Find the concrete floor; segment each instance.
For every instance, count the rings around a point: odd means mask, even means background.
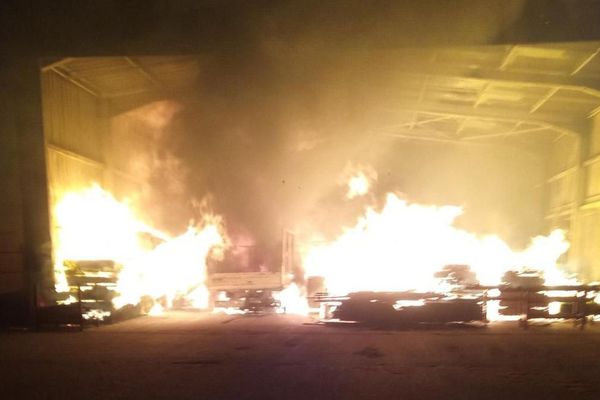
[[[0,335],[0,399],[346,399],[600,399],[600,327],[596,326],[581,332],[566,324],[520,330],[513,324],[495,325],[478,329],[415,329],[399,331],[383,331],[354,327],[337,327],[316,325],[308,318],[282,315],[252,316],[235,316],[172,312],[160,317],[144,317],[108,326],[87,329],[83,332],[8,333]]]

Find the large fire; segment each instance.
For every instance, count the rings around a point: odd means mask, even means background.
[[[449,281],[435,277],[446,265],[469,266],[477,282],[486,285],[498,285],[507,271],[516,271],[524,268],[539,271],[547,285],[576,284],[558,266],[558,259],[570,248],[563,231],[555,230],[547,236],[536,236],[525,250],[513,250],[496,235],[480,236],[454,226],[455,220],[464,211],[460,207],[413,204],[393,193],[388,193],[382,208],[368,207],[355,224],[333,241],[305,244],[300,250],[305,275],[323,277],[329,295],[339,296],[361,291],[413,291],[446,293],[450,290]],[[70,193],[62,197],[54,209],[55,231],[55,270],[57,292],[69,291],[65,270],[65,261],[100,260],[112,260],[120,265],[115,286],[116,296],[111,300],[116,310],[128,304],[135,305],[147,297],[155,302],[150,314],[159,314],[176,300],[183,299],[196,308],[207,308],[209,304],[209,291],[205,285],[207,257],[222,255],[227,242],[220,219],[214,217],[206,218],[197,226],[190,226],[185,233],[173,238],[143,223],[127,202],[120,202],[98,186]],[[281,304],[288,312],[306,314],[308,310],[304,291],[293,284],[277,295]],[[356,173],[349,177],[348,185],[354,196],[367,194],[369,187],[368,179],[364,174]],[[150,244],[144,236],[153,238]]]
[[[407,290],[430,291],[447,291],[443,283],[433,276],[446,265],[459,264],[470,266],[480,284],[493,285],[499,284],[505,272],[509,270],[518,270],[525,267],[541,271],[547,284],[564,284],[572,282],[557,266],[557,260],[570,247],[562,230],[555,230],[548,235],[534,238],[527,249],[520,251],[513,250],[497,236],[479,236],[453,226],[455,219],[463,212],[459,206],[429,206],[411,203],[390,192],[381,211],[370,207],[352,228],[348,228],[334,241],[306,246],[303,251],[303,263],[307,276],[324,276],[328,292],[336,296],[358,291],[394,291]]]
[[[222,249],[226,243],[219,218],[207,218],[197,226],[190,226],[184,234],[173,237],[152,228],[140,220],[126,202],[119,202],[109,193],[96,185],[90,188],[75,192],[69,192],[58,201],[54,209],[54,217],[56,229],[54,247],[56,288],[59,293],[69,290],[65,270],[65,260],[113,260],[121,266],[117,279],[116,291],[119,295],[112,300],[117,309],[129,304],[138,304],[145,295],[157,302],[152,310],[156,314],[163,306],[170,306],[174,299],[183,297],[195,307],[204,308],[208,305],[208,291],[205,285],[207,258],[218,249]],[[148,243],[144,236],[153,238],[154,243]]]

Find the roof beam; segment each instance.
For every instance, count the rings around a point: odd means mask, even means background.
[[[515,49],[519,46],[515,45],[510,47],[502,61],[499,67],[500,70],[505,70],[514,60],[517,54]]]
[[[45,65],[41,68],[43,72],[53,69],[54,67],[58,67],[74,59],[70,57],[67,58],[62,58],[50,63]]]
[[[68,71],[63,68],[56,66],[48,69],[54,72],[66,80],[83,90],[92,95],[96,97],[102,97],[102,94],[90,84],[81,79],[76,77]]]
[[[579,135],[574,129],[581,121],[574,119],[565,119],[535,118],[532,114],[513,111],[509,113],[504,113],[485,109],[446,104],[422,104],[419,106],[412,104],[405,104],[399,103],[394,109],[387,109],[390,113],[402,111],[407,112],[412,112],[417,111],[422,114],[427,114],[439,117],[446,116],[456,118],[468,118],[474,120],[479,120],[501,122],[532,124],[549,127],[558,131],[564,132],[570,135]]]
[[[391,138],[389,139],[411,140],[427,142],[441,143],[457,145],[462,146],[481,146],[479,147],[493,146],[495,147],[503,144],[492,143],[481,141],[466,141],[454,139],[444,138],[437,138],[424,136],[420,136],[412,134],[394,133],[385,133],[380,136]],[[519,145],[520,149],[529,153],[534,156],[539,156],[539,152],[536,152],[536,149],[528,149]],[[600,205],[600,199],[598,203]]]
[[[590,55],[586,58],[572,71],[570,75],[572,76],[576,74],[594,59],[600,52],[600,48],[598,48]]]
[[[550,89],[547,94],[543,96],[540,100],[533,105],[529,112],[531,114],[535,112],[540,108],[555,94],[561,89],[557,87]]]
[[[562,90],[568,90],[577,91],[600,98],[600,80],[575,77],[551,74],[541,74],[533,72],[523,71],[505,71],[494,69],[470,68],[457,68],[431,65],[413,69],[411,68],[401,68],[396,71],[400,74],[403,74],[421,77],[427,75],[430,79],[449,79],[468,80],[508,86],[522,87],[541,88],[547,89],[558,88]]]
[[[600,106],[599,106],[594,109],[588,114],[588,118],[592,118],[599,114],[600,112]]]
[[[131,66],[135,68],[151,82],[155,85],[159,87],[163,86],[162,82],[136,60],[130,57],[124,57],[124,58]]]
[[[397,133],[385,133],[382,135],[389,137],[405,139],[414,140],[433,142],[448,143],[453,143],[457,144],[462,142],[456,139],[442,138],[427,136],[411,134]]]
[[[107,165],[104,162],[82,155],[64,148],[58,145],[51,143],[46,143],[46,149],[50,150],[78,161],[92,166],[96,168],[103,168]]]
[[[487,82],[482,89],[479,94],[473,106],[475,108],[479,106],[486,98],[486,93],[492,84],[491,82]]]
[[[421,126],[430,123],[448,120],[449,119],[454,119],[454,117],[448,116],[440,116],[436,117],[430,118],[424,120],[418,121],[414,121],[407,123],[402,124],[401,126],[404,127],[409,127],[409,130],[411,130],[416,126]],[[419,113],[417,110],[415,113],[417,116]]]
[[[516,135],[521,134],[541,131],[551,129],[553,129],[547,126],[540,126],[536,127],[518,130],[512,129],[508,131],[504,132],[487,134],[470,136],[465,137],[460,140],[472,140],[489,138],[496,137],[503,137]]]

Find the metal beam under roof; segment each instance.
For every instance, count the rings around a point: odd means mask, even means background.
[[[578,73],[596,57],[600,52],[600,47],[587,57],[571,72],[571,76],[575,75]]]
[[[463,80],[475,82],[480,82],[484,84],[499,84],[506,87],[523,88],[535,88],[571,90],[590,95],[600,99],[600,81],[585,79],[587,80],[576,80],[555,76],[551,77],[547,76],[532,76],[528,74],[510,72],[474,70],[471,75],[447,74],[451,71],[438,71],[438,73],[434,73],[425,69],[421,72],[408,71],[407,75],[426,77],[439,79],[456,80]]]
[[[570,134],[578,135],[574,127],[580,122],[576,119],[563,120],[557,119],[548,119],[536,118],[531,113],[515,112],[508,113],[503,111],[502,112],[462,106],[437,104],[432,103],[430,104],[415,105],[407,104],[399,104],[393,108],[385,110],[390,113],[401,112],[418,112],[422,114],[427,114],[438,117],[443,117],[447,116],[461,119],[466,118],[473,120],[493,121],[502,122],[524,123],[542,125]]]
[[[553,128],[546,126],[540,126],[536,127],[522,129],[512,129],[508,131],[504,132],[484,134],[464,137],[460,138],[460,140],[473,140],[486,138],[499,137],[504,137],[522,134],[547,130],[554,130]]]
[[[100,91],[84,80],[74,75],[69,71],[64,69],[64,67],[58,66],[51,66],[48,70],[52,71],[81,89],[92,95],[96,97],[101,97]]]
[[[551,97],[557,93],[560,89],[559,87],[556,87],[549,89],[548,93],[537,102],[533,105],[529,112],[532,113],[536,112],[536,111],[544,105]]]
[[[161,88],[164,86],[160,80],[152,73],[146,68],[137,60],[130,57],[124,57],[124,58],[129,64],[135,68],[141,73],[153,84],[159,88]]]

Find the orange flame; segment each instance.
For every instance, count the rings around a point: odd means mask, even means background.
[[[112,260],[122,265],[117,281],[116,290],[119,295],[112,300],[116,308],[139,303],[143,295],[156,299],[161,299],[169,306],[176,297],[184,297],[196,307],[205,308],[208,304],[208,291],[205,286],[206,270],[206,261],[213,249],[225,246],[225,238],[219,218],[207,218],[202,227],[188,227],[187,232],[174,238],[151,227],[139,220],[127,202],[120,202],[97,185],[77,192],[67,193],[55,206],[53,215],[56,227],[54,239],[56,291],[61,292],[69,291],[64,264],[64,260]],[[141,233],[148,233],[164,242],[151,249],[140,240]],[[158,315],[159,311],[156,305],[151,313]]]
[[[497,236],[478,236],[453,226],[454,221],[463,212],[459,206],[430,206],[411,204],[394,194],[390,193],[381,212],[369,207],[353,228],[349,228],[333,242],[306,246],[302,255],[306,276],[324,276],[329,293],[341,296],[353,291],[444,290],[439,280],[434,279],[434,273],[441,270],[445,265],[454,264],[470,265],[481,284],[498,284],[506,270],[527,267],[542,270],[548,283],[567,282],[567,276],[557,268],[557,260],[569,247],[563,231],[555,230],[549,235],[534,238],[529,248],[523,251],[514,251]]]

